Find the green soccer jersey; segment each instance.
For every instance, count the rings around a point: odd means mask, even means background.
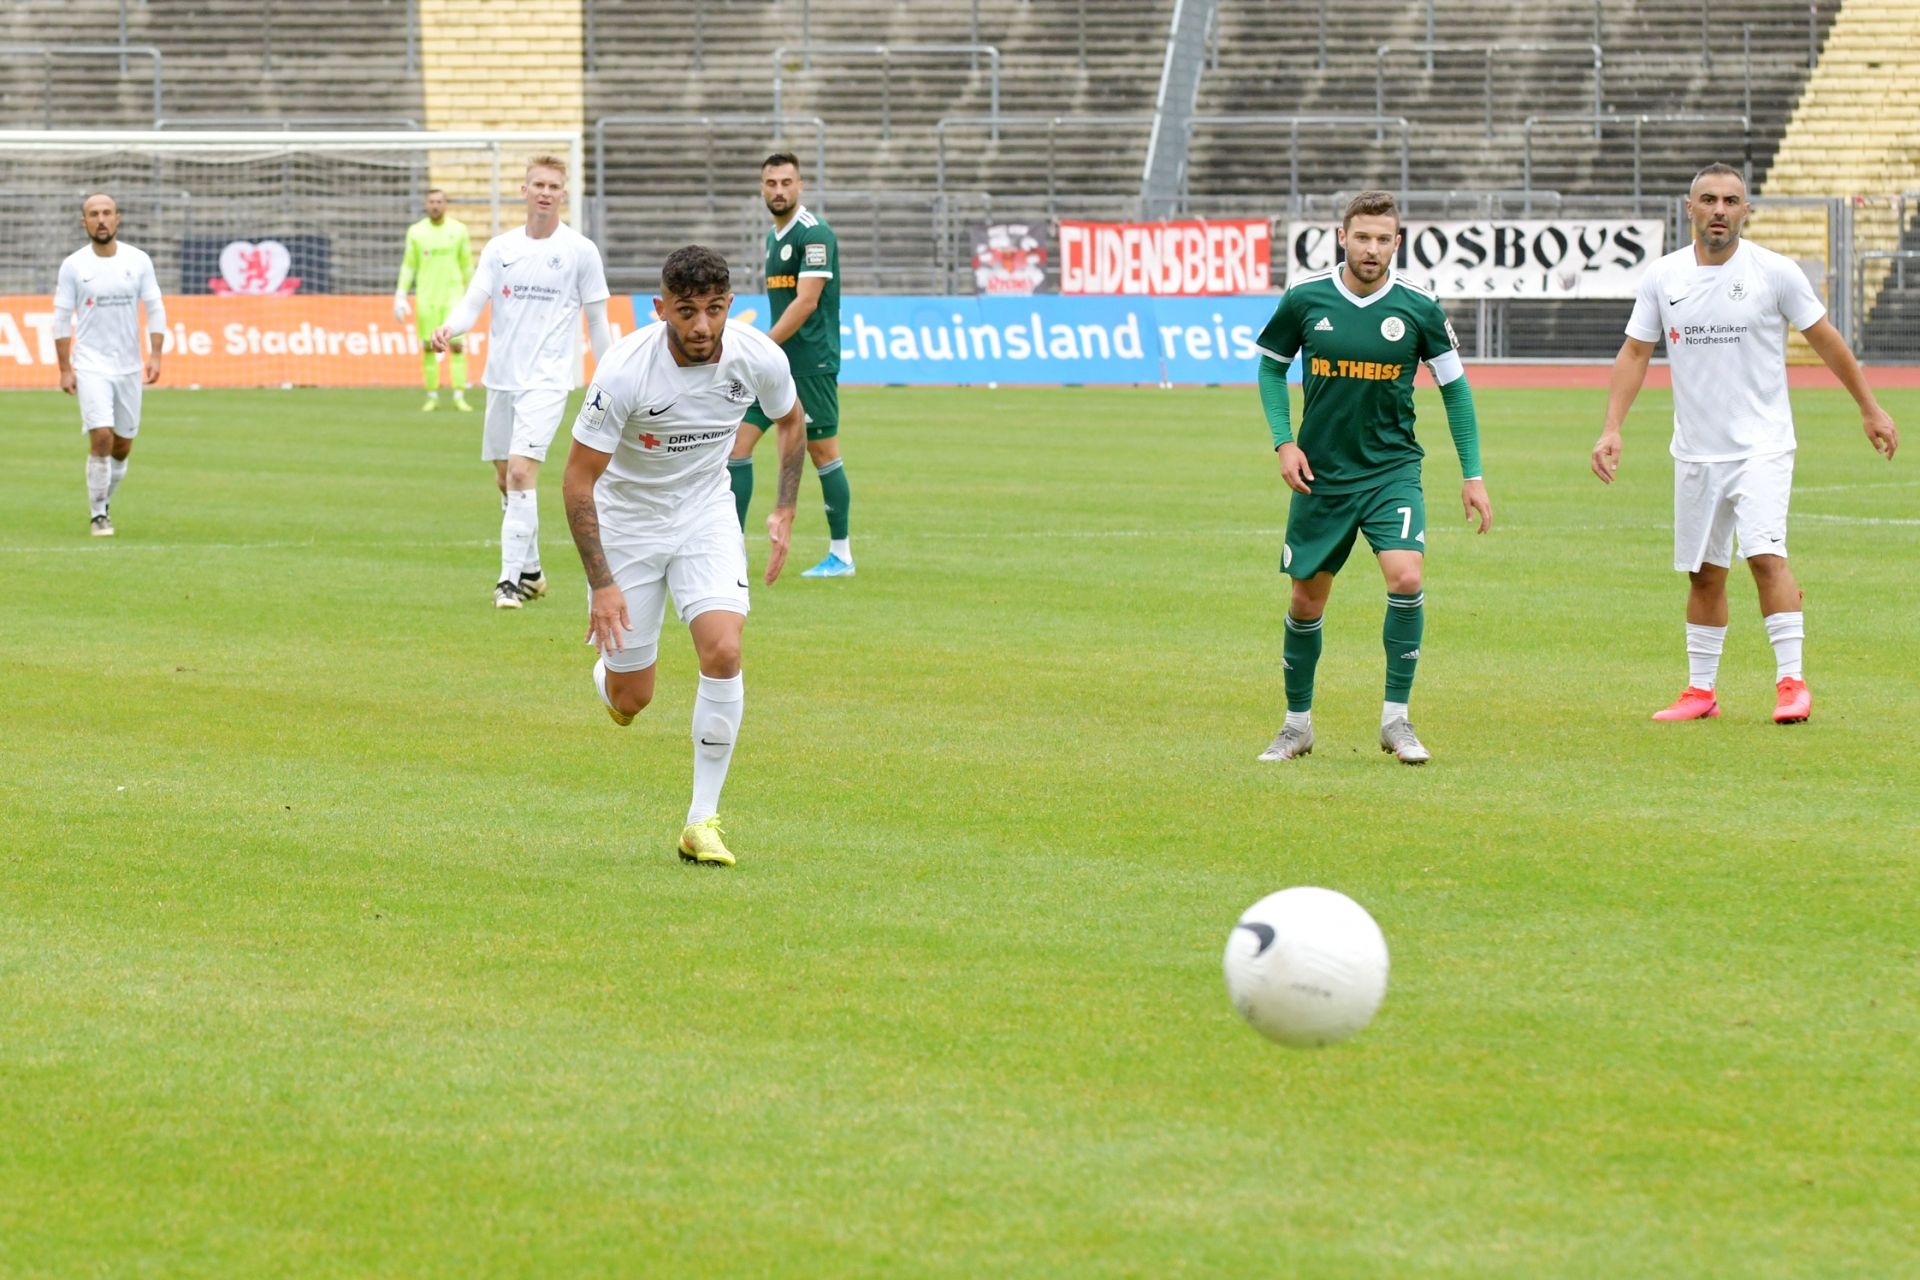
[[[1350,293],[1337,270],[1310,275],[1290,284],[1256,343],[1262,352],[1285,365],[1304,352],[1304,407],[1295,439],[1313,469],[1313,492],[1335,494],[1366,490],[1409,473],[1417,476],[1423,452],[1414,435],[1413,386],[1416,366],[1458,348],[1454,333],[1435,296],[1395,278],[1364,298]]]
[[[840,296],[837,239],[829,226],[801,205],[784,228],[769,229],[766,238],[765,278],[773,320],[776,324],[797,296],[799,279],[811,277],[823,278],[824,284],[816,309],[782,345],[795,375],[835,374],[840,370]]]
[[[465,223],[447,216],[437,227],[429,218],[423,218],[408,229],[404,257],[396,288],[397,293],[414,292],[422,307],[451,306],[463,295],[473,273],[470,235]]]

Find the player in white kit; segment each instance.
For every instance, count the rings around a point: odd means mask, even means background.
[[[503,233],[487,243],[464,298],[432,337],[435,351],[449,351],[453,339],[469,331],[491,301],[483,384],[487,388],[481,459],[494,462],[502,500],[501,569],[493,594],[495,608],[514,609],[547,592],[538,545],[537,479],[573,386],[579,316],[585,311],[591,348],[597,361],[611,344],[606,308],[609,291],[599,250],[590,240],[559,221],[566,195],[566,161],[543,154],[529,161],[522,189],[527,211],[526,227]]]
[[[678,847],[683,860],[730,867],[736,860],[723,842],[717,810],[742,717],[741,638],[749,606],[747,557],[726,467],[746,407],[757,401],[778,428],[780,467],[776,507],[767,520],[771,547],[764,581],[775,582],[786,559],[806,442],[805,418],[784,351],[749,324],[727,321],[732,296],[726,259],[701,246],[687,246],[667,258],[654,308],[662,323],[648,325],[618,342],[599,366],[576,422],[563,483],[564,505],[590,588],[590,640],[601,652],[592,672],[598,693],[616,724],[627,725],[653,698],[658,639],[668,592],[693,638],[701,674],[692,717],[693,795]]]
[[[151,259],[145,252],[117,240],[120,217],[116,202],[107,194],[95,194],[83,201],[82,222],[91,243],[64,259],[57,277],[53,328],[61,391],[78,397],[82,428],[90,439],[85,471],[92,536],[114,536],[108,505],[124,478],[140,424],[142,387],[159,381],[166,338],[165,310]],[[139,309],[145,305],[147,342],[142,350]]]
[[[1792,260],[1740,238],[1750,207],[1741,174],[1729,166],[1715,163],[1695,177],[1687,199],[1693,242],[1653,264],[1644,277],[1613,368],[1605,424],[1590,461],[1598,479],[1611,484],[1621,463],[1621,424],[1641,386],[1657,339],[1666,336],[1675,408],[1671,452],[1675,460],[1675,568],[1690,574],[1686,635],[1690,682],[1676,701],[1652,717],[1666,722],[1719,716],[1715,685],[1728,622],[1726,583],[1735,545],[1755,578],[1763,620],[1776,656],[1775,723],[1799,723],[1809,718],[1812,700],[1803,675],[1803,598],[1787,562],[1786,533],[1795,441],[1785,370],[1785,325],[1794,325],[1858,403],[1866,436],[1877,451],[1892,459],[1898,432],[1802,271]]]

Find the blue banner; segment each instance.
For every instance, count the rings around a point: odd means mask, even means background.
[[[842,297],[841,308],[842,384],[928,385],[981,384],[1252,384],[1256,375],[1256,339],[1277,306],[1277,294],[1199,297],[862,295]],[[731,314],[764,330],[771,326],[766,295],[737,294]],[[635,298],[636,316],[651,315],[651,298]],[[1300,381],[1297,364],[1289,376]]]

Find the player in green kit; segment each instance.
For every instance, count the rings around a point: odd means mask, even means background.
[[[1388,589],[1385,625],[1386,681],[1379,742],[1403,764],[1423,764],[1431,758],[1408,722],[1408,701],[1421,646],[1424,619],[1423,570],[1426,522],[1421,477],[1422,450],[1414,437],[1413,384],[1417,363],[1427,361],[1440,388],[1463,477],[1462,507],[1483,534],[1491,527],[1492,509],[1481,474],[1476,416],[1452,329],[1435,297],[1396,278],[1391,267],[1401,240],[1397,206],[1391,193],[1365,190],[1347,204],[1339,237],[1346,256],[1341,267],[1292,280],[1258,342],[1260,394],[1285,482],[1292,491],[1280,569],[1293,580],[1283,639],[1286,720],[1259,760],[1282,761],[1308,755],[1314,746],[1311,705],[1324,611],[1336,576],[1362,532],[1378,560]],[[1304,357],[1304,406],[1297,438],[1291,428],[1286,371],[1297,353]]]
[[[830,535],[829,555],[800,576],[810,578],[851,577],[855,572],[849,532],[850,487],[839,450],[838,374],[840,369],[840,292],[837,239],[829,226],[800,203],[803,190],[797,157],[783,152],[770,155],[761,165],[762,197],[775,223],[766,236],[765,277],[773,320],[770,335],[786,352],[807,419],[807,447],[821,486]],[[753,491],[753,447],[772,424],[756,402],[747,410],[727,466],[742,529]]]
[[[426,216],[408,229],[403,261],[396,286],[394,313],[402,323],[410,316],[407,298],[410,284],[418,302],[417,325],[423,358],[423,380],[427,395],[423,409],[430,412],[438,407],[440,378],[438,358],[431,345],[431,336],[445,321],[465,291],[474,272],[469,231],[463,222],[447,216],[448,200],[444,191],[436,187],[425,193]],[[455,338],[449,354],[453,406],[459,411],[471,411],[464,394],[468,384],[463,340]]]

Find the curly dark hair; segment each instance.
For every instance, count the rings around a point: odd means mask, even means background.
[[[687,297],[730,292],[730,271],[726,259],[718,253],[699,245],[690,245],[673,252],[666,260],[662,269],[662,284],[664,292],[674,297]]]

